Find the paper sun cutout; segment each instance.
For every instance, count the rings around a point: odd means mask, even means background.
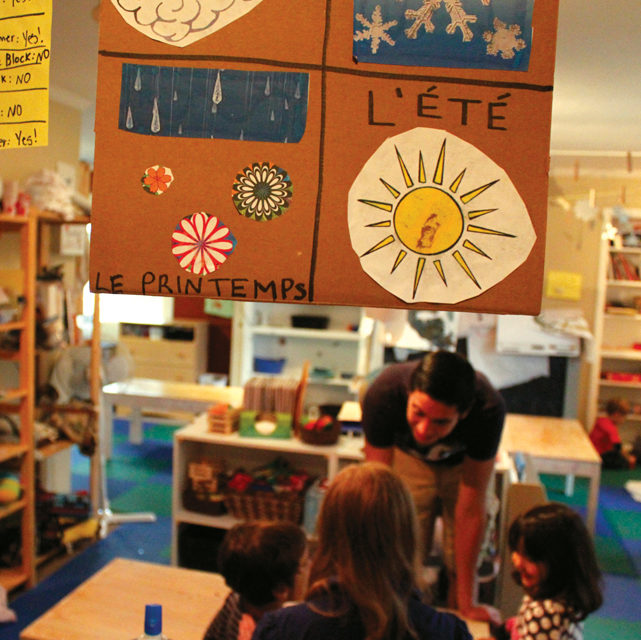
[[[229,228],[219,221],[217,217],[211,216],[204,212],[197,212],[181,220],[172,235],[172,252],[179,262],[180,266],[187,271],[199,275],[203,275],[214,272],[224,263],[235,248],[236,241]]]
[[[197,41],[217,31],[246,14],[258,5],[263,0],[110,0],[124,20],[143,35],[166,44],[182,47]]]
[[[143,189],[153,195],[161,195],[167,191],[174,179],[173,173],[169,168],[157,165],[147,168],[141,180]]]
[[[254,163],[251,168],[245,168],[243,172],[238,174],[234,183],[232,198],[237,210],[241,215],[259,221],[271,220],[282,215],[289,207],[292,190],[291,180],[286,171],[268,162],[262,164]]]
[[[536,236],[525,205],[505,171],[478,149],[465,141],[443,130],[416,128],[386,140],[366,163],[351,187],[348,200],[348,219],[351,242],[365,272],[391,293],[407,302],[455,303],[477,296],[502,280],[524,262],[533,247]]]

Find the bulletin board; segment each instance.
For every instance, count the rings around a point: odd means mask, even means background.
[[[310,2],[283,0],[208,0],[182,4],[185,14],[158,0],[108,0],[101,4],[90,274],[91,290],[98,292],[418,309],[445,309],[516,314],[539,313],[544,259],[550,122],[558,3],[554,0],[321,0]]]

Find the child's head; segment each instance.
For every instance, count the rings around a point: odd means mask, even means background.
[[[396,629],[394,637],[401,636],[411,628],[407,615],[407,602],[416,583],[417,567],[417,520],[413,499],[405,483],[386,465],[374,461],[345,467],[332,481],[322,503],[318,523],[318,545],[311,565],[309,598],[324,593],[335,594],[332,585],[336,583],[358,611],[368,637],[392,637],[391,629]],[[337,602],[336,615],[340,613],[341,607]]]
[[[558,503],[551,503],[535,507],[515,519],[510,526],[508,540],[515,568],[514,577],[530,596],[539,599],[554,599],[562,601],[572,609],[577,620],[582,619],[601,605],[602,601],[599,570],[591,537],[579,515],[569,507]]]
[[[355,576],[385,574],[387,580],[394,580],[393,575],[404,571],[409,573],[413,568],[417,544],[415,508],[411,495],[402,480],[387,466],[381,463],[367,462],[348,466],[339,473],[330,485],[321,507],[318,524],[318,546],[314,561],[315,566],[320,563],[328,574],[341,578],[343,573],[351,582]]]
[[[630,411],[630,405],[627,399],[619,397],[608,399],[605,407],[608,417],[618,424],[618,423],[622,422]]]
[[[257,521],[237,524],[227,532],[218,553],[218,566],[229,587],[241,595],[247,603],[258,608],[281,604],[290,597],[301,562],[306,551],[306,537],[302,529],[293,523],[283,522],[263,522]]]

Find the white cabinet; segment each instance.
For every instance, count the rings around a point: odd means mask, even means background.
[[[255,357],[285,361],[281,376],[300,378],[304,362],[308,361],[310,374],[305,404],[328,403],[340,403],[357,397],[359,381],[371,371],[381,368],[383,364],[382,328],[377,322],[366,316],[361,308],[353,307],[318,306],[249,302],[235,304],[233,324],[230,384],[242,387],[253,375],[265,375],[254,368]],[[292,316],[328,317],[328,326],[323,329],[292,327]]]
[[[606,210],[599,259],[599,275],[597,289],[594,330],[595,338],[595,353],[590,379],[588,402],[587,426],[590,430],[597,416],[603,413],[604,406],[608,399],[623,396],[629,400],[632,410],[625,423],[620,429],[622,440],[628,442],[641,432],[641,312],[641,247],[622,246],[623,240],[613,232],[611,225],[612,210]],[[626,210],[626,214],[641,222],[641,210]]]
[[[276,438],[252,438],[242,437],[236,432],[228,435],[209,432],[206,414],[201,414],[189,425],[175,432],[173,453],[172,514],[172,564],[178,564],[178,537],[180,524],[192,524],[221,529],[228,529],[239,520],[228,514],[213,516],[185,509],[183,505],[183,492],[188,482],[188,463],[205,459],[224,460],[227,471],[242,467],[250,469],[269,463],[276,457],[281,455],[298,468],[302,468],[311,475],[332,479],[342,464],[363,460],[363,436],[351,435],[342,435],[336,445],[321,446],[306,444],[295,438],[282,439]]]

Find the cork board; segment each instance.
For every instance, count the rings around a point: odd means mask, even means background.
[[[202,1],[199,15],[172,15],[159,0],[112,0],[101,7],[91,250],[91,287],[94,292],[202,296],[208,298],[529,314],[539,312],[543,276],[551,104],[558,3],[553,0],[344,0],[320,0],[299,5],[288,0]]]

